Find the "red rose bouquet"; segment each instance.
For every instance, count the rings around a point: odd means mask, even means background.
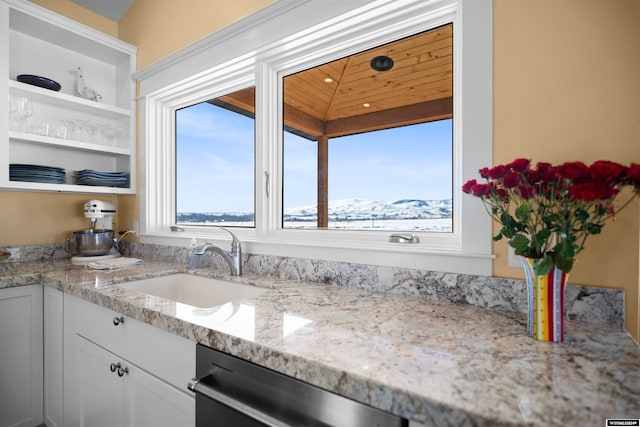
[[[572,162],[554,166],[548,163],[539,163],[533,168],[529,159],[516,159],[512,163],[479,170],[479,174],[487,182],[479,183],[474,179],[467,181],[462,188],[463,192],[480,198],[490,215],[503,226],[494,239],[508,238],[517,255],[539,259],[535,274],[547,274],[554,265],[567,273],[572,269],[575,257],[584,247],[588,235],[600,233],[606,220],[622,209],[640,194],[640,164],[632,164],[628,167],[609,161],[597,161],[589,166],[579,162]],[[631,186],[634,192],[630,200],[616,210],[612,202],[624,186]]]

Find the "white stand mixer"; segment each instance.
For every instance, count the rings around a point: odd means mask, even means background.
[[[113,218],[116,213],[115,205],[112,203],[95,199],[87,201],[84,205],[84,214],[85,218],[89,219],[91,223],[91,229],[113,230]],[[94,256],[75,256],[71,257],[71,263],[78,265],[85,265],[92,262],[120,257],[120,255],[116,249],[112,248],[107,254]]]
[[[84,217],[91,220],[91,229],[113,229],[113,218],[116,213],[115,205],[112,203],[95,199],[87,201],[84,205]]]

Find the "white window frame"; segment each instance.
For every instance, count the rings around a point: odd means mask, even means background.
[[[141,89],[140,116],[141,163],[140,168],[141,242],[183,246],[193,237],[203,240],[224,242],[229,238],[224,232],[212,227],[183,226],[185,233],[170,232],[175,216],[175,136],[174,119],[176,110],[251,86],[256,85],[256,228],[234,228],[247,253],[307,258],[470,274],[491,275],[491,221],[479,201],[463,195],[460,189],[466,179],[475,177],[479,168],[491,165],[492,94],[492,0],[380,0],[371,2],[364,0],[344,0],[335,5],[333,16],[327,16],[326,2],[280,0],[274,5],[137,74]],[[389,243],[389,232],[366,231],[282,229],[282,77],[287,75],[436,27],[451,22],[454,27],[454,170],[453,181],[454,231],[450,233],[420,233],[420,244]],[[282,22],[296,22],[298,27],[287,32],[283,27]],[[185,74],[184,66],[191,67],[191,74]]]

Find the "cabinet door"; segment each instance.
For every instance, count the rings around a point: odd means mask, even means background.
[[[63,295],[61,291],[44,286],[44,402],[44,421],[47,427],[64,427],[63,416]]]
[[[125,376],[125,402],[129,420],[129,427],[191,427],[195,425],[195,398],[191,395],[176,388],[160,380],[134,365],[127,365],[129,372]]]
[[[64,426],[74,427],[107,425],[111,427],[143,427],[147,426],[188,427],[195,425],[195,398],[186,389],[186,384],[195,374],[195,345],[189,341],[129,318],[116,326],[112,320],[120,314],[67,294],[64,298]],[[91,420],[86,417],[108,413],[108,422],[101,425],[101,418]],[[112,363],[121,363],[122,376],[109,370]],[[114,380],[120,380],[120,385],[113,385]],[[115,399],[118,392],[120,397]]]
[[[73,359],[73,366],[65,363],[65,425],[83,427],[116,427],[125,425],[124,406],[124,379],[111,370],[111,364],[123,363],[115,355],[85,339],[79,335],[73,334],[71,347],[65,348],[68,359]]]
[[[36,426],[43,422],[42,402],[43,372],[42,286],[38,285],[21,287],[0,289],[0,426]]]

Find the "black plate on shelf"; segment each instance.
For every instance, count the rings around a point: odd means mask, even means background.
[[[60,91],[61,85],[53,80],[40,76],[26,74],[22,74],[17,76],[17,80],[20,82],[44,88],[55,91]]]

